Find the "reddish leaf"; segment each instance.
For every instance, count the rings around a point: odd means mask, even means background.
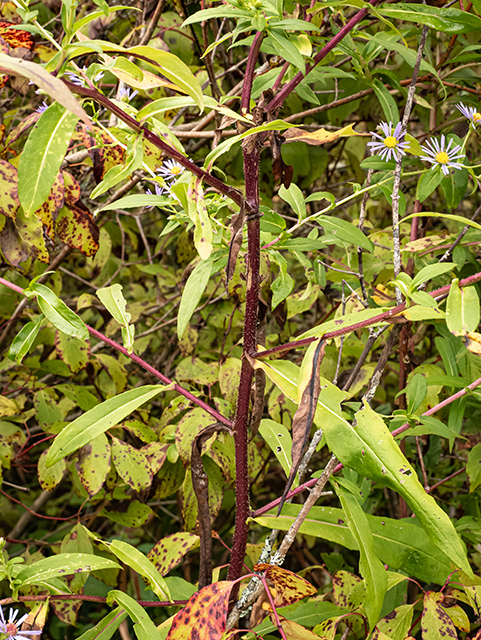
[[[254,566],[254,570],[259,572],[264,570],[266,580],[273,584],[276,592],[274,603],[276,607],[287,606],[309,596],[315,595],[317,591],[315,587],[303,578],[292,572],[278,566],[266,564],[259,564]]]
[[[32,36],[29,32],[11,27],[15,27],[14,23],[4,21],[0,21],[0,36],[13,48],[23,47],[30,49],[33,47],[34,43]]]
[[[80,199],[81,195],[81,190],[80,185],[76,179],[69,173],[65,171],[63,171],[64,195],[66,205],[76,205]]]
[[[234,582],[230,581],[221,581],[210,585],[206,586],[191,597],[184,608],[176,614],[166,640],[215,640],[220,639],[225,630],[228,611],[229,599]]]

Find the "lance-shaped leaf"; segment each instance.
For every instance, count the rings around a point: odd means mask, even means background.
[[[259,428],[259,432],[262,437],[267,443],[275,455],[282,467],[287,477],[289,477],[292,445],[292,437],[287,427],[272,420],[268,419],[262,419]]]
[[[0,214],[15,219],[16,212],[19,206],[17,168],[5,160],[0,158],[0,192],[2,193],[2,197],[0,201]]]
[[[363,476],[397,491],[406,501],[431,539],[452,561],[457,567],[472,575],[465,551],[449,517],[425,491],[418,479],[415,471],[402,453],[380,415],[367,406],[356,414],[357,425],[353,427],[342,417],[340,404],[346,395],[325,379],[321,379],[321,387],[315,419],[316,424],[322,425],[329,448],[346,467],[353,469]],[[293,401],[297,401],[297,390],[298,368],[292,363],[279,361],[269,362],[257,360],[253,367],[263,369],[268,377]]]
[[[57,555],[42,559],[29,566],[22,567],[15,577],[15,582],[22,585],[35,584],[39,584],[46,580],[71,575],[75,573],[88,572],[104,569],[118,569],[121,567],[116,562],[90,554],[78,553],[67,553]]]
[[[229,598],[234,582],[230,581],[219,581],[203,588],[191,597],[185,607],[176,614],[166,640],[220,640],[225,630],[229,604]]]
[[[458,283],[458,279],[454,279],[451,285],[446,306],[446,322],[449,329],[454,335],[464,335],[469,332],[473,332],[477,329],[480,319],[480,305],[478,296],[475,286],[466,287],[461,289]]]
[[[443,584],[452,571],[450,558],[435,546],[422,528],[416,524],[412,518],[400,520],[366,514],[372,533],[376,555],[384,563],[389,564],[391,568],[402,571],[423,581]],[[357,542],[349,528],[344,511],[338,508],[324,507],[313,507],[301,525],[300,533],[322,538],[353,550],[360,549]],[[299,515],[302,505],[292,504],[285,504],[281,515],[277,518],[274,510],[262,516],[255,518],[256,522],[265,527],[287,531]]]
[[[194,234],[194,244],[202,260],[207,260],[212,252],[213,234],[211,221],[209,217],[205,203],[204,194],[201,180],[193,176],[187,192],[187,199],[188,205],[187,212],[195,227]]]
[[[127,612],[122,607],[118,607],[112,611],[98,623],[79,637],[78,640],[110,640],[120,625],[128,616]]]
[[[180,532],[169,535],[158,541],[154,547],[149,551],[148,556],[149,560],[153,563],[161,575],[165,575],[172,569],[179,564],[184,556],[191,550],[199,546],[199,536],[188,532]]]
[[[335,131],[328,131],[322,128],[315,131],[308,131],[298,128],[293,128],[286,131],[283,135],[286,144],[290,142],[304,142],[311,145],[319,145],[331,142],[341,137],[357,136],[366,134],[355,132],[352,124]]]
[[[59,78],[55,77],[46,71],[41,65],[19,58],[14,58],[0,52],[0,71],[29,78],[35,84],[58,103],[82,120],[89,127],[94,128],[87,114],[68,88]]]
[[[108,593],[107,602],[109,605],[114,601],[123,607],[127,612],[129,616],[134,623],[134,632],[139,640],[162,640],[162,637],[157,628],[142,606],[135,601],[132,597],[121,591],[117,590],[113,590]]]
[[[36,211],[44,204],[56,179],[62,162],[66,153],[78,120],[78,116],[57,103],[53,103],[40,117],[29,136],[21,155],[18,170],[18,195],[26,217]]]
[[[124,345],[128,352],[132,353],[133,349],[135,326],[129,324],[132,316],[126,310],[126,301],[122,292],[122,286],[119,284],[115,284],[109,287],[105,287],[97,290],[96,294],[107,309],[122,328],[122,337]]]
[[[120,394],[96,406],[66,426],[56,438],[47,456],[47,466],[50,466],[84,446],[98,436],[116,425],[140,406],[162,392],[170,389],[172,385],[146,385]]]
[[[179,339],[181,339],[200,300],[206,288],[212,272],[213,262],[211,258],[199,262],[194,269],[187,280],[181,299],[177,321],[177,334]]]
[[[104,545],[120,560],[145,578],[149,583],[151,588],[160,600],[171,600],[168,586],[163,578],[149,559],[141,552],[130,544],[120,540],[115,540],[112,542],[100,541]]]
[[[85,323],[61,300],[56,295],[53,291],[46,286],[34,281],[24,293],[29,297],[36,296],[38,305],[41,311],[54,326],[65,334],[84,340],[88,340],[89,335]]]
[[[319,370],[325,353],[325,342],[321,340],[310,345],[303,360],[300,370],[298,382],[298,399],[299,405],[292,422],[292,448],[291,453],[292,465],[286,486],[279,505],[278,514],[282,510],[282,506],[297,474],[298,468],[307,449],[312,425],[315,416],[320,390]]]
[[[412,620],[414,605],[401,605],[385,617],[379,621],[372,635],[372,640],[383,640],[388,637],[392,640],[404,640],[408,635]]]
[[[437,504],[433,497],[426,493],[418,479],[416,472],[403,455],[380,415],[367,405],[356,414],[356,426],[352,426],[340,416],[333,417],[332,407],[318,410],[324,420],[324,431],[329,448],[346,467],[353,469],[364,476],[396,491],[404,498],[434,543],[450,557],[457,567],[472,575],[465,551],[449,517]],[[324,388],[320,395],[320,404],[323,404]]]
[[[10,347],[8,354],[8,358],[14,361],[18,364],[20,364],[25,356],[27,354],[39,332],[41,323],[44,318],[43,313],[34,321],[28,322],[15,337]]]
[[[348,490],[338,483],[333,481],[334,486],[341,503],[350,530],[358,545],[360,552],[360,559],[359,566],[360,572],[364,579],[366,587],[366,599],[364,605],[371,630],[378,621],[387,589],[387,574],[382,563],[376,555],[372,533],[366,516],[355,496]]]

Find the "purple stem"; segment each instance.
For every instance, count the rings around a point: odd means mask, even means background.
[[[102,341],[116,350],[120,352],[138,364],[166,385],[170,385],[173,381],[166,377],[140,357],[134,354],[129,353],[123,346],[86,324],[87,329],[91,335]],[[203,409],[211,415],[218,421],[227,426],[232,427],[232,422],[223,416],[214,409],[176,383],[175,382],[173,389],[195,404]],[[25,295],[24,289],[0,277],[0,283],[20,294]]]
[[[363,8],[349,20],[347,24],[318,52],[314,58],[314,63],[311,65],[306,65],[306,75],[299,71],[294,78],[289,82],[283,88],[265,108],[265,112],[270,112],[280,107],[284,102],[287,97],[317,64],[329,54],[337,45],[359,22],[365,18],[368,13],[368,9]],[[380,0],[370,0],[369,3],[374,6],[380,2]]]
[[[242,91],[241,102],[241,113],[244,115],[250,111],[250,100],[252,89],[255,67],[263,37],[263,32],[257,32],[250,50],[246,67],[245,79]]]

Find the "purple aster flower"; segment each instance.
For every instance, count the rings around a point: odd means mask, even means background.
[[[374,154],[379,155],[384,160],[388,161],[392,158],[397,161],[398,156],[397,154],[405,155],[405,150],[409,145],[409,143],[401,141],[401,139],[404,135],[401,136],[401,123],[399,123],[394,127],[393,122],[381,122],[378,126],[381,130],[383,135],[374,132],[370,132],[373,137],[378,139],[368,143],[369,148],[370,147]]]
[[[473,128],[475,128],[477,124],[481,122],[481,114],[473,107],[466,106],[462,103],[456,104],[456,107],[462,114],[464,116],[469,120]]]
[[[41,114],[47,109],[49,105],[44,101],[43,101],[41,105],[38,108],[37,106],[36,112],[40,113]]]
[[[159,196],[163,195],[169,191],[166,189],[165,189],[156,183],[155,186],[155,194],[152,193],[150,189],[147,189],[145,193],[148,195],[155,195]]]
[[[14,610],[10,607],[8,621],[6,621],[4,615],[2,607],[0,605],[0,633],[7,635],[7,640],[33,640],[27,636],[35,636],[39,635],[43,632],[39,630],[29,631],[21,631],[20,627],[27,618],[29,614],[26,614],[17,620],[18,610]]]
[[[454,141],[450,139],[446,147],[446,139],[443,133],[440,142],[434,138],[427,140],[426,145],[421,147],[426,156],[422,156],[421,160],[429,162],[433,165],[433,168],[438,165],[439,165],[445,176],[449,175],[449,168],[462,169],[462,165],[455,161],[465,158],[465,154],[461,154],[457,153],[461,150],[461,145],[452,146]]]
[[[185,169],[181,164],[176,161],[172,159],[168,159],[163,165],[161,169],[157,173],[166,180],[174,180],[180,176],[185,170]]]
[[[126,88],[122,86],[119,91],[118,98],[120,100],[124,100],[122,101],[128,102],[132,99],[138,94],[138,90],[134,90],[131,94],[130,92],[130,88]]]
[[[84,86],[84,79],[80,77],[76,74],[72,72],[66,72],[65,76],[66,75],[67,75],[71,83],[76,85],[79,86]]]

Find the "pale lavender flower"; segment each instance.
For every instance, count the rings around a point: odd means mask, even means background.
[[[156,183],[155,186],[155,194],[152,193],[150,189],[147,189],[145,193],[148,195],[155,195],[160,196],[165,194],[169,192],[167,191],[169,190],[165,189]]]
[[[119,91],[118,98],[120,100],[124,100],[122,101],[128,102],[132,99],[138,94],[138,90],[134,90],[131,94],[130,92],[130,88],[126,88],[122,86]]]
[[[186,170],[181,164],[176,161],[172,159],[168,159],[163,165],[161,169],[157,173],[166,180],[175,180]]]
[[[481,122],[481,114],[473,107],[466,106],[462,103],[456,104],[456,107],[462,114],[464,116],[469,120],[473,128],[475,128],[477,124]]]
[[[29,614],[26,614],[17,620],[18,610],[14,610],[10,607],[8,621],[6,621],[4,615],[2,607],[0,605],[0,634],[7,634],[7,640],[33,640],[27,636],[35,636],[39,635],[43,632],[39,630],[27,631],[21,631],[20,628],[22,624],[27,618]]]
[[[422,156],[421,160],[429,162],[433,165],[433,168],[439,165],[445,176],[449,175],[449,168],[462,169],[462,165],[456,161],[465,158],[465,154],[461,154],[457,153],[462,149],[460,145],[451,146],[455,142],[451,138],[446,147],[446,139],[443,133],[440,142],[434,138],[426,141],[426,146],[421,147],[426,156]]]
[[[36,112],[40,113],[41,115],[47,109],[49,105],[44,101],[43,101],[41,105],[38,108],[37,106]]]
[[[66,72],[66,77],[67,75],[69,79],[72,84],[79,86],[84,86],[84,79],[80,77],[76,74],[72,72]]]
[[[409,143],[401,141],[401,130],[402,126],[399,122],[395,127],[392,122],[382,122],[377,126],[382,130],[383,136],[375,132],[371,132],[372,136],[378,139],[368,143],[368,145],[375,154],[380,156],[381,159],[389,161],[392,158],[397,161],[397,152],[405,156],[405,150],[409,145]]]

